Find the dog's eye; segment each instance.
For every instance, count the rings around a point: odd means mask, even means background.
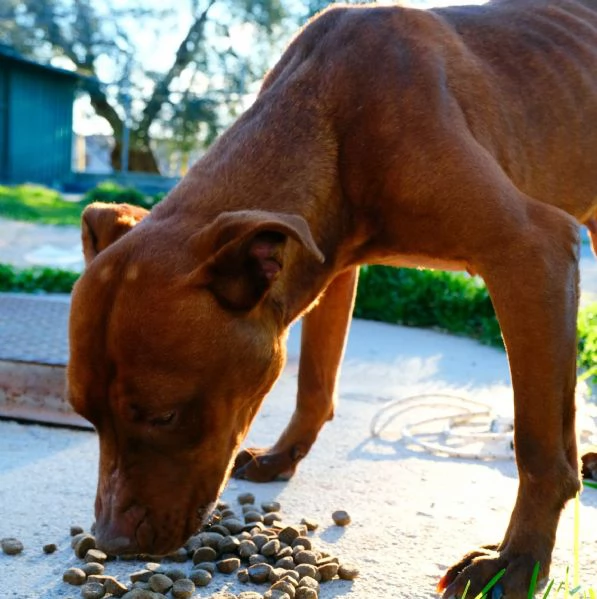
[[[171,411],[157,416],[152,417],[148,419],[148,423],[153,426],[166,426],[172,423],[174,420],[176,413],[175,411]]]

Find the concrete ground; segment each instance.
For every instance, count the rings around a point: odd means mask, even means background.
[[[250,489],[261,500],[280,500],[287,523],[298,523],[303,516],[314,516],[322,524],[314,536],[315,545],[359,566],[362,574],[354,583],[335,582],[322,585],[320,598],[432,598],[436,582],[447,566],[478,545],[499,540],[506,527],[517,489],[514,461],[453,458],[425,451],[404,439],[404,425],[414,425],[445,410],[433,406],[433,398],[420,398],[415,409],[390,422],[379,438],[372,437],[369,425],[387,401],[424,394],[450,394],[484,402],[493,409],[493,415],[482,420],[481,427],[486,431],[495,414],[507,420],[511,410],[511,392],[505,354],[469,340],[434,332],[355,320],[352,327],[340,383],[340,402],[335,420],[327,424],[314,447],[291,481],[261,485],[231,480],[223,497],[234,502],[237,494]],[[88,527],[92,521],[98,457],[97,437],[90,432],[0,422],[0,537],[17,536],[25,545],[24,553],[13,558],[0,553],[0,597],[19,599],[80,597],[80,591],[61,582],[62,571],[77,562],[70,549],[68,533],[72,523]],[[288,364],[281,379],[267,399],[250,432],[246,445],[271,445],[289,419],[294,404],[299,340],[299,326],[290,331]],[[580,499],[580,541],[579,578],[582,586],[597,588],[597,490],[586,488]],[[562,517],[551,574],[560,582],[573,562],[574,503],[569,504]],[[209,587],[198,592],[196,597],[208,597],[220,588],[238,592],[243,588],[233,576],[218,575]],[[454,444],[454,436],[443,437],[444,421],[436,427],[413,430],[417,438]],[[580,429],[597,430],[595,407],[580,400]],[[509,448],[472,442],[459,449],[484,455]],[[345,508],[352,515],[352,523],[344,529],[333,526],[331,512]],[[140,564],[121,562],[108,564],[108,573],[124,576]],[[57,542],[58,552],[48,556],[41,552],[43,543]],[[597,271],[583,269],[585,284],[597,283]],[[60,243],[72,248],[75,238],[63,231]],[[44,242],[40,236],[30,250],[34,253]],[[0,246],[0,263],[11,250]]]

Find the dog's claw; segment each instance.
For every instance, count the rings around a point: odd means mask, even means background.
[[[293,449],[287,452],[272,452],[266,449],[249,448],[241,451],[236,458],[232,474],[233,478],[249,480],[255,482],[268,482],[276,480],[288,481],[294,473],[296,466],[302,455],[297,459],[297,452]]]

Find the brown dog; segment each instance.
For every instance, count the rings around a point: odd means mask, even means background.
[[[300,33],[266,79],[257,101],[213,146],[163,202],[127,234],[122,234],[140,218],[119,206],[92,205],[85,211],[83,233],[88,267],[73,291],[70,327],[69,393],[74,408],[96,425],[100,441],[100,474],[96,505],[98,542],[111,553],[167,552],[179,546],[201,523],[226,481],[251,421],[285,364],[285,336],[290,323],[304,315],[297,411],[273,448],[241,452],[235,465],[238,476],[264,481],[293,472],[333,413],[337,375],[353,306],[358,264],[370,263],[468,270],[483,277],[490,291],[506,342],[514,389],[519,492],[508,529],[499,545],[473,552],[450,569],[440,584],[446,598],[461,592],[469,579],[471,597],[504,566],[503,590],[510,599],[525,597],[534,563],[546,578],[561,509],[579,489],[574,400],[578,263],[578,223],[588,224],[594,249],[597,243],[597,0],[508,0],[483,6],[426,11],[395,7],[340,7],[325,11]]]

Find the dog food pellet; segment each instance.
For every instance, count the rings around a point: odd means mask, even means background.
[[[154,571],[148,569],[139,570],[134,572],[130,574],[129,578],[133,583],[138,582],[148,582],[150,578],[154,575]]]
[[[75,586],[79,586],[83,584],[86,579],[86,575],[84,571],[79,568],[72,567],[66,570],[63,574],[63,581],[67,583]]]
[[[247,560],[253,555],[258,553],[258,549],[255,543],[251,540],[244,540],[239,543],[238,549],[238,553],[241,558]]]
[[[84,532],[84,530],[81,526],[75,525],[74,525],[70,527],[70,536],[73,537]]]
[[[315,566],[317,562],[317,556],[314,551],[306,550],[302,550],[296,554],[294,559],[296,564],[307,564]]]
[[[243,591],[238,595],[238,599],[262,599],[262,594],[257,592],[251,591]]]
[[[207,562],[215,560],[217,556],[217,552],[214,548],[206,546],[198,548],[193,555],[193,563]]]
[[[260,554],[255,554],[251,556],[250,556],[248,561],[249,565],[253,565],[263,563],[269,563],[269,562],[268,558]]]
[[[286,557],[292,557],[293,555],[293,550],[291,547],[287,546],[283,548],[275,555],[276,559],[280,559]]]
[[[287,526],[280,531],[278,535],[279,541],[288,545],[291,545],[294,540],[298,537],[301,536],[298,527],[292,526]]]
[[[212,573],[206,570],[200,569],[193,569],[189,575],[189,579],[198,587],[202,587],[207,586],[211,582],[212,578]]]
[[[250,523],[260,522],[264,522],[264,516],[260,513],[256,511],[252,510],[247,512],[244,515],[245,523],[249,524]]]
[[[318,599],[318,595],[317,591],[311,588],[307,587],[300,587],[296,589],[295,599]]]
[[[81,591],[81,596],[85,599],[101,599],[106,593],[105,589],[103,584],[96,582],[88,582],[82,586]]]
[[[236,534],[240,533],[243,529],[245,525],[241,521],[236,518],[228,518],[222,521],[222,525],[229,531],[229,534]]]
[[[207,571],[211,574],[213,575],[214,574],[216,570],[216,566],[214,562],[212,561],[208,561],[210,562],[201,562],[193,566],[193,570],[203,570]]]
[[[89,562],[81,565],[81,570],[83,570],[87,576],[94,575],[103,575],[105,569],[105,565],[95,562]]]
[[[91,549],[86,552],[84,560],[87,562],[105,563],[108,557],[103,551],[96,549]]]
[[[53,543],[48,543],[50,544],[45,544],[42,549],[45,554],[50,554],[54,553],[57,549],[57,545]]]
[[[272,539],[264,544],[261,548],[261,554],[267,557],[271,557],[277,554],[280,550],[280,541],[277,539]]]
[[[246,493],[242,493],[238,495],[237,499],[238,503],[242,505],[249,504],[254,504],[255,502],[255,497],[253,493],[247,492]]]
[[[277,523],[281,522],[282,519],[280,514],[277,512],[269,512],[264,516],[262,517],[263,521],[264,524],[268,526],[273,526]]]
[[[104,583],[104,587],[107,593],[116,597],[122,597],[127,591],[127,587],[122,583],[115,578],[110,576],[106,576]]]
[[[323,582],[326,582],[331,580],[337,575],[339,567],[337,563],[328,563],[318,567],[318,571]]]
[[[155,593],[151,590],[138,588],[135,588],[122,595],[122,599],[156,599]]]
[[[272,569],[271,565],[265,563],[263,564],[257,564],[253,565],[248,568],[248,574],[251,581],[258,584],[268,581],[270,573]]]
[[[290,570],[294,568],[295,564],[293,559],[291,556],[287,556],[281,558],[276,561],[275,566],[277,568],[284,568],[282,569]]]
[[[286,593],[282,591],[278,590],[273,590],[271,589],[265,592],[263,596],[264,599],[290,599],[290,596]]]
[[[96,545],[95,538],[88,534],[83,533],[79,536],[72,538],[77,539],[74,545],[74,551],[77,557],[83,560],[85,556],[90,549],[95,549]]]
[[[301,578],[298,584],[298,587],[306,587],[311,588],[317,591],[319,591],[319,582],[314,578],[310,576],[306,576]]]
[[[308,531],[312,531],[316,530],[319,526],[319,523],[315,520],[311,518],[303,518],[300,523],[306,527]]]
[[[186,577],[186,573],[182,570],[174,567],[169,567],[171,568],[166,568],[159,572],[165,575],[173,581],[178,581],[176,580],[182,579]]]
[[[284,580],[280,580],[271,586],[271,590],[277,590],[288,594],[291,599],[294,599],[295,593],[295,586],[289,582]]]
[[[193,594],[195,590],[195,584],[190,579],[185,578],[175,581],[171,589],[172,596],[176,599],[189,599]]]
[[[320,576],[317,569],[314,565],[304,563],[296,566],[294,569],[299,575],[302,580],[305,577],[310,577],[316,579]]]
[[[216,562],[216,566],[218,571],[226,574],[230,574],[236,570],[240,567],[240,559],[234,557],[229,558],[225,559]]]
[[[293,548],[300,545],[300,546],[304,547],[304,549],[308,550],[312,550],[312,545],[311,541],[308,537],[302,536],[295,538],[291,546],[293,547]]]
[[[18,539],[11,537],[7,538],[0,539],[0,544],[4,553],[8,555],[16,555],[22,552],[24,548],[23,544]]]
[[[261,507],[263,511],[267,513],[272,512],[280,512],[281,510],[281,505],[279,502],[273,501],[269,501],[271,502],[265,502],[261,503]]]
[[[155,592],[165,594],[171,589],[173,585],[173,581],[165,575],[157,573],[152,575],[149,579],[148,583],[150,588]]]
[[[332,517],[334,523],[338,526],[344,526],[348,525],[351,521],[350,515],[346,511],[342,510],[340,510],[333,512]]]
[[[237,578],[240,582],[245,583],[249,582],[249,576],[248,569],[244,568],[237,570]]]
[[[344,580],[352,580],[358,576],[359,572],[358,568],[351,564],[344,564],[339,566],[338,573],[339,577]]]

